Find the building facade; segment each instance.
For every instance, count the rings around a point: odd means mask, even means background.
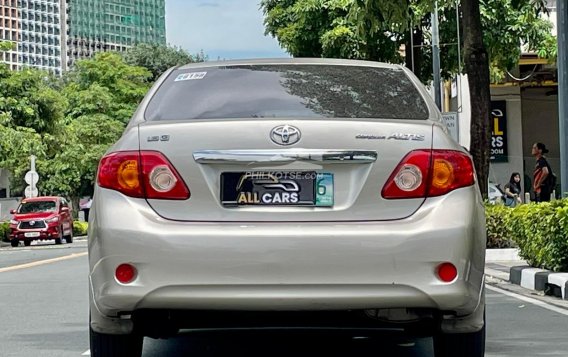
[[[138,43],[147,43],[166,44],[165,17],[165,0],[68,0],[67,21],[68,28],[67,49],[67,64],[72,65],[77,59],[90,57],[95,53],[101,51],[123,51]]]
[[[8,64],[11,69],[15,70],[19,68],[17,45],[19,38],[20,31],[19,30],[19,16],[17,0],[0,0],[0,41],[12,42],[14,48],[10,51],[0,54],[0,61]]]
[[[18,0],[18,5],[20,33],[18,41],[18,62],[19,67],[33,67],[51,72],[58,75],[65,69],[65,54],[63,45],[65,41],[65,32],[62,26],[65,22],[65,7],[60,0]]]
[[[166,44],[165,15],[165,0],[0,0],[0,40],[13,43],[13,49],[0,55],[0,62],[7,63],[12,70],[32,67],[48,71],[57,75],[61,74],[78,59],[91,57],[95,53],[101,51],[123,51],[138,43]]]

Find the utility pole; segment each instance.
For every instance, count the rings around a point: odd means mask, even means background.
[[[558,82],[559,125],[560,131],[559,135],[560,151],[561,179],[561,189],[563,198],[568,190],[568,97],[568,46],[567,38],[568,24],[568,3],[564,0],[556,1],[557,7],[557,28],[558,50],[557,60]]]
[[[433,80],[434,94],[435,102],[440,111],[442,110],[441,101],[441,89],[440,66],[439,37],[438,14],[438,10],[437,1],[434,1],[434,11],[431,18],[432,26],[432,45],[433,67]]]

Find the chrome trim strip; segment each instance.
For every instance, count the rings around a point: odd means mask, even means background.
[[[364,150],[332,150],[326,149],[322,150],[318,149],[284,149],[280,150],[198,150],[193,153],[194,160],[198,163],[203,164],[213,164],[218,163],[231,164],[254,163],[286,163],[298,161],[334,163],[372,163],[376,161],[378,156],[376,151]]]

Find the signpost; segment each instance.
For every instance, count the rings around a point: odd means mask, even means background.
[[[39,180],[39,176],[35,169],[35,161],[36,157],[33,155],[30,156],[31,164],[31,170],[26,173],[24,179],[28,186],[25,187],[24,194],[26,198],[38,197],[39,192],[37,188],[37,184]]]

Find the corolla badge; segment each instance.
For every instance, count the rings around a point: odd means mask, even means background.
[[[298,142],[301,137],[301,133],[299,129],[293,126],[287,125],[281,125],[273,128],[270,134],[270,137],[273,142],[279,145],[292,145]]]

